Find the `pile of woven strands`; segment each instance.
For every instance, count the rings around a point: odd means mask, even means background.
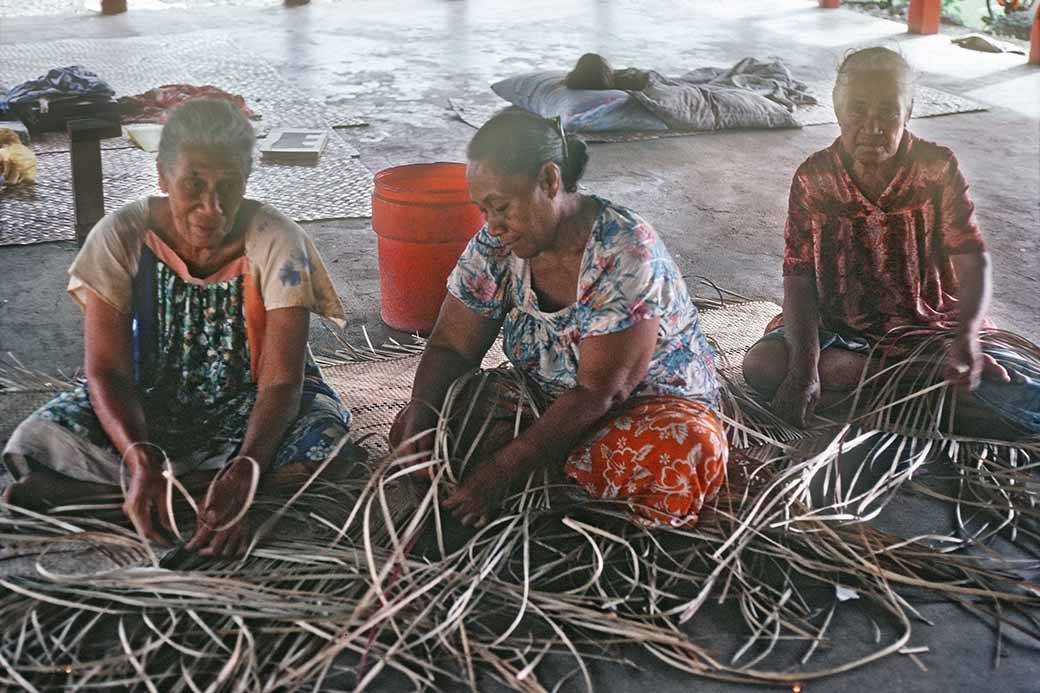
[[[1024,581],[1019,564],[992,551],[998,538],[1033,556],[1039,537],[1035,467],[1040,443],[964,440],[935,430],[951,394],[939,378],[944,343],[938,335],[875,377],[854,421],[820,421],[807,432],[788,428],[748,396],[739,377],[739,358],[777,307],[751,303],[702,312],[706,333],[717,338],[726,385],[724,409],[734,449],[726,487],[695,528],[648,531],[626,521],[625,504],[580,500],[533,475],[490,525],[466,533],[437,508],[469,461],[447,425],[471,412],[458,383],[443,410],[432,461],[382,455],[391,414],[406,396],[417,356],[374,350],[324,362],[327,379],[371,397],[356,406],[356,431],[369,434],[370,462],[334,479],[316,478],[290,501],[270,508],[272,529],[243,560],[220,562],[156,554],[119,521],[119,497],[41,515],[10,507],[0,516],[0,543],[8,555],[32,556],[33,571],[0,579],[0,683],[32,690],[121,687],[153,691],[354,690],[396,681],[420,688],[483,689],[488,676],[515,690],[592,689],[598,659],[671,667],[708,679],[792,685],[855,668],[907,649],[918,614],[911,602],[915,595],[952,600],[991,623],[1039,639],[1040,587]],[[870,524],[894,495],[906,491],[944,500],[956,510],[955,531],[896,537]],[[855,604],[874,624],[876,638],[840,648],[845,660],[833,657],[839,597],[858,594]],[[708,642],[697,636],[698,623],[717,619],[721,609],[740,614],[742,630]],[[420,464],[430,465],[434,483],[416,498],[404,478]],[[997,331],[984,337],[1040,360],[1036,347]],[[919,381],[908,389],[894,386],[913,367]],[[194,522],[188,507],[177,515],[183,532]],[[850,457],[857,460],[852,474],[836,474]]]

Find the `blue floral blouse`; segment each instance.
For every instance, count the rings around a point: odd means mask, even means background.
[[[600,210],[584,252],[575,303],[556,312],[542,312],[532,286],[529,261],[514,256],[483,227],[469,243],[448,280],[448,291],[475,312],[490,319],[503,321],[503,348],[508,359],[553,398],[576,385],[582,339],[626,330],[645,318],[660,317],[658,341],[645,379],[632,395],[670,395],[698,400],[716,406],[718,386],[713,354],[700,329],[698,313],[676,264],[652,227],[632,211],[597,197]]]

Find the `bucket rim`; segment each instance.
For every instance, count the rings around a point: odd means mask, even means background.
[[[381,170],[374,175],[375,193],[383,191],[406,194],[412,194],[419,193],[427,195],[456,195],[460,192],[466,192],[466,187],[447,189],[418,189],[401,185],[396,185],[391,182],[396,175],[406,172],[440,168],[445,169],[456,169],[460,167],[464,170],[467,164],[462,162],[440,161],[438,162],[426,162],[400,165]]]

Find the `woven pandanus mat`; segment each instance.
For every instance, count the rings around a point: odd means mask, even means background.
[[[420,355],[322,366],[323,377],[331,387],[338,392],[353,414],[351,429],[354,439],[373,434],[365,446],[385,452],[385,440],[395,415],[410,399],[412,384]],[[739,377],[741,363],[746,352],[762,334],[767,323],[781,310],[778,305],[765,301],[729,304],[721,308],[700,311],[702,329],[719,352],[718,366],[731,380]],[[6,441],[17,424],[56,393],[50,390],[34,389],[30,390],[0,390],[0,442]],[[498,340],[482,362],[485,368],[495,367],[506,360]]]
[[[771,320],[783,310],[779,305],[768,301],[754,301],[743,303],[734,303],[718,309],[702,310],[700,314],[702,330],[712,343],[718,353],[717,367],[731,382],[744,384],[741,367],[746,353],[764,333],[766,327]]]
[[[410,399],[412,384],[420,357],[416,355],[393,360],[352,363],[323,367],[324,378],[341,396],[353,413],[352,434],[357,437],[375,433],[367,446],[385,451],[385,438],[396,414]],[[731,381],[741,382],[740,369],[744,355],[761,336],[768,322],[781,311],[781,307],[769,301],[729,304],[721,308],[700,311],[703,331],[719,352],[718,366]],[[485,368],[494,367],[506,360],[499,340],[489,352],[482,363]]]
[[[415,355],[387,360],[348,363],[321,367],[326,381],[341,397],[352,413],[351,433],[354,439],[370,435],[365,446],[382,452],[386,452],[386,438],[396,414],[410,399],[413,380],[421,355]],[[493,368],[506,360],[498,340],[490,349],[482,364],[485,368]]]
[[[266,202],[296,221],[342,218],[363,218],[371,215],[372,173],[353,155],[351,145],[334,135],[317,165],[311,166],[274,164],[258,160],[248,181],[247,196]],[[37,159],[38,183],[13,187],[0,193],[0,246],[74,240],[74,208],[69,157],[66,153],[53,152],[39,155]],[[154,154],[135,149],[109,149],[102,152],[105,209],[112,211],[127,203],[146,195],[160,194]]]
[[[34,411],[55,396],[56,391],[50,390],[37,390],[20,390],[16,391],[0,390],[0,448],[4,445],[20,422],[27,417]]]

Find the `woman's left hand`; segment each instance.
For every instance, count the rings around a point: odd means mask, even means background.
[[[443,507],[452,511],[453,515],[464,525],[482,528],[490,521],[492,512],[497,509],[508,494],[514,482],[520,474],[518,465],[502,461],[495,457],[479,466],[465,478],[458,489],[442,503]]]
[[[248,511],[230,527],[223,527],[242,511],[244,505],[248,500],[254,472],[245,458],[238,458],[213,481],[202,505],[199,509],[199,522],[195,534],[185,548],[198,551],[200,555],[209,556],[235,557],[244,553],[252,538]]]
[[[1002,366],[990,355],[982,352],[977,334],[963,334],[957,336],[951,346],[946,363],[946,378],[958,388],[968,391],[974,391],[983,377],[994,382],[1010,383],[1010,377],[1006,369]]]

